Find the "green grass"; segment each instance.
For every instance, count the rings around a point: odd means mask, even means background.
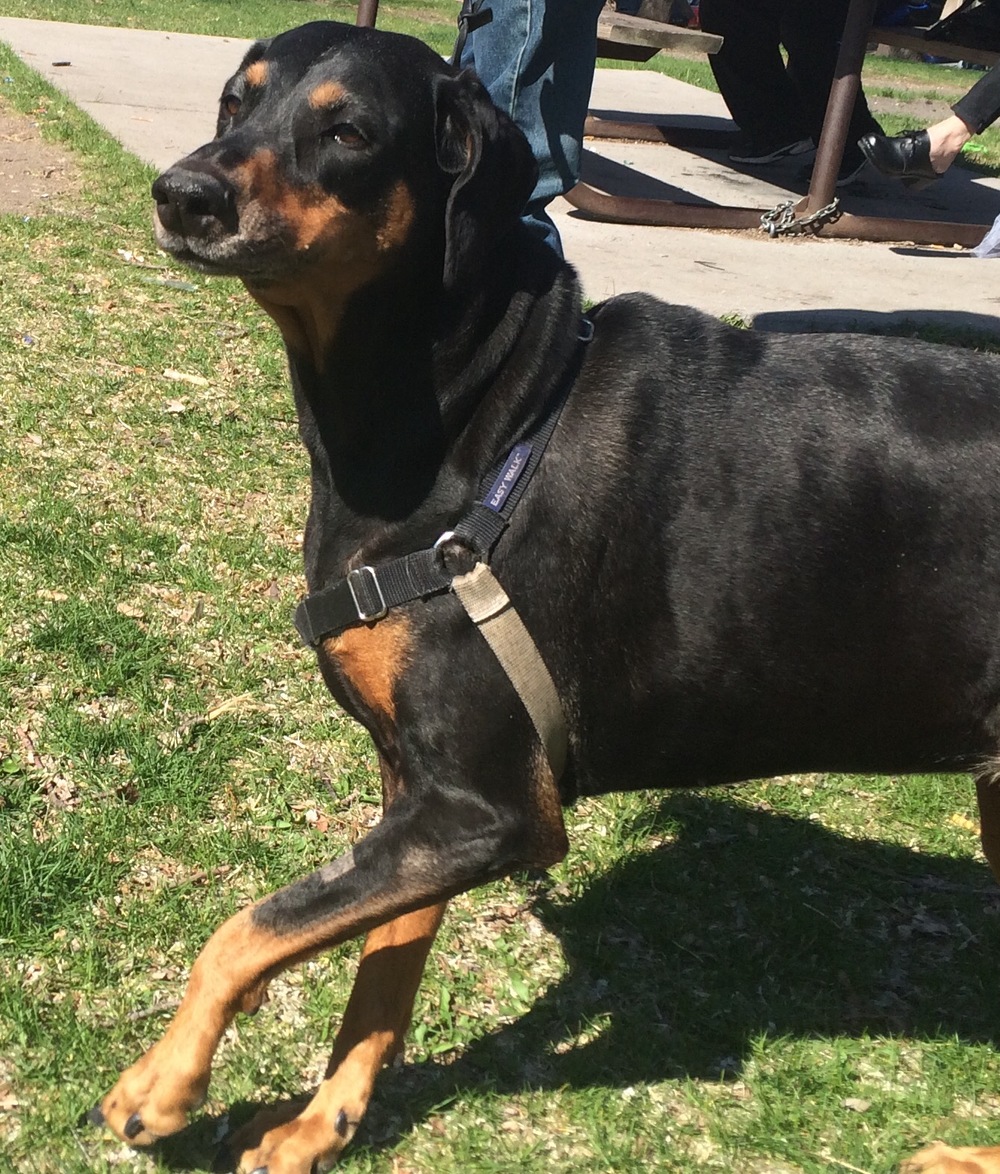
[[[339,20],[354,24],[358,5],[342,0],[253,0],[252,5],[238,0],[4,0],[4,16],[248,38],[267,37],[311,20]],[[454,45],[458,5],[451,0],[393,0],[379,4],[379,26],[420,37],[444,53]]]
[[[76,1119],[160,1032],[201,943],[236,908],[344,850],[377,817],[378,779],[369,742],[332,705],[288,621],[301,587],[300,542],[307,480],[276,333],[236,284],[177,272],[152,246],[147,195],[151,174],[0,47],[4,97],[79,155],[86,192],[66,210],[0,220],[5,262],[0,271],[0,709],[0,1114],[0,1171],[33,1174],[210,1169],[219,1115],[243,1121],[257,1104],[296,1094],[317,1081],[349,990],[358,946],[315,960],[274,983],[272,1003],[226,1036],[204,1116],[152,1156],[136,1156]],[[405,1064],[388,1072],[345,1167],[348,1171],[613,1171],[885,1172],[930,1137],[970,1143],[997,1140],[996,967],[1000,902],[978,854],[971,788],[965,780],[808,777],[709,793],[618,797],[582,804],[570,815],[572,854],[546,878],[518,877],[454,901],[427,971]]]

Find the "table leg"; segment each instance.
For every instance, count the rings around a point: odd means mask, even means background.
[[[367,27],[371,28],[375,27],[378,9],[378,0],[359,0],[356,21],[356,26],[361,27]]]
[[[860,77],[877,0],[852,0],[849,8],[823,126],[813,169],[809,192],[796,208],[797,213],[808,216],[827,206],[832,200],[835,193],[837,174],[845,151],[847,135],[855,101],[860,88]]]

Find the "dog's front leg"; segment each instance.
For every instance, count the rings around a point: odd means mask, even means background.
[[[213,1056],[225,1030],[238,1012],[254,1013],[262,1003],[266,990],[268,969],[253,924],[253,907],[241,911],[217,930],[194,963],[182,1004],[163,1038],[121,1076],[115,1086],[89,1116],[93,1124],[107,1123],[119,1136],[135,1145],[147,1145],[184,1127],[188,1113],[203,1102],[208,1087]]]
[[[228,1147],[240,1170],[320,1169],[334,1163],[353,1136],[367,1108],[379,1071],[402,1051],[423,969],[447,905],[443,902],[396,919],[371,931],[367,936],[354,983],[323,1082],[308,1105],[295,1104],[261,1111],[230,1139]],[[384,812],[404,789],[402,781],[380,754]]]
[[[441,903],[394,920],[372,931],[367,937],[357,975],[323,1082],[310,1102],[302,1111],[294,1107],[285,1113],[264,1110],[230,1140],[230,1151],[238,1157],[238,1171],[266,1170],[271,1174],[324,1169],[333,1164],[353,1135],[366,1110],[379,1071],[401,1051],[426,959],[447,904]]]
[[[420,923],[417,915],[393,919],[409,907],[433,903],[436,891],[405,867],[392,892],[379,892],[374,883],[368,893],[358,892],[379,852],[371,842],[387,839],[388,817],[361,845],[328,866],[234,916],[215,932],[193,965],[185,997],[165,1035],[137,1063],[124,1072],[91,1119],[107,1123],[119,1136],[137,1146],[147,1145],[184,1127],[188,1113],[203,1101],[208,1086],[213,1056],[223,1033],[238,1012],[254,1012],[262,1003],[268,982],[283,969],[388,920],[409,927]],[[419,936],[411,950],[428,950],[434,934]],[[358,865],[362,847],[365,860]]]
[[[257,1009],[269,980],[286,967],[378,926],[387,926],[387,942],[399,931],[401,952],[425,957],[440,912],[417,914],[459,892],[528,864],[552,862],[538,857],[536,826],[531,812],[518,805],[498,807],[474,793],[429,787],[423,794],[406,794],[395,800],[381,823],[345,856],[233,917],[214,934],[194,965],[187,994],[164,1038],[123,1075],[95,1113],[125,1140],[144,1146],[184,1126],[187,1113],[202,1100],[208,1085],[212,1057],[222,1034],[237,1012]],[[400,987],[389,984],[389,995],[403,993],[418,982],[420,966],[409,965]],[[271,1171],[310,1171],[310,1166],[278,1157],[271,1164]],[[322,1153],[336,1152],[339,1107],[325,1127],[331,1140]],[[363,1031],[388,1015],[377,1008],[356,1018]],[[412,994],[407,994],[402,1011],[393,1012],[399,1022],[408,1017]],[[375,958],[381,937],[376,936],[371,969],[377,969]],[[399,920],[396,930],[386,925]]]

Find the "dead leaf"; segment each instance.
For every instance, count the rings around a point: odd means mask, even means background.
[[[195,374],[182,372],[175,369],[168,368],[163,371],[163,376],[169,380],[186,383],[192,386],[201,387],[208,387],[210,384],[209,380],[202,376]]]
[[[980,827],[975,821],[960,813],[956,813],[948,817],[948,823],[955,827],[978,835],[980,831]]]
[[[871,1108],[871,1102],[864,1098],[845,1098],[841,1103],[843,1108],[859,1113],[863,1113],[867,1111]]]

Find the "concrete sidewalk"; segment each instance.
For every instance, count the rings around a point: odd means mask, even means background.
[[[981,261],[962,251],[814,239],[772,240],[762,234],[623,226],[583,220],[562,200],[553,209],[569,258],[579,269],[588,297],[596,299],[637,288],[717,314],[737,313],[768,329],[842,329],[904,320],[933,321],[1000,333],[1000,259]],[[236,67],[249,42],[232,39],[0,18],[0,39],[137,155],[162,168],[211,137],[221,84]],[[726,167],[721,151],[690,152],[645,144],[589,142],[584,175],[597,185],[638,195],[683,193],[711,203],[767,207],[802,194],[805,186],[794,177],[804,161],[750,171]],[[957,168],[917,196],[870,171],[843,193],[844,208],[860,214],[878,212],[913,218],[975,219],[988,224],[1000,213],[1000,185]],[[598,70],[592,100],[594,110],[661,114],[732,126],[719,96],[647,71]]]

